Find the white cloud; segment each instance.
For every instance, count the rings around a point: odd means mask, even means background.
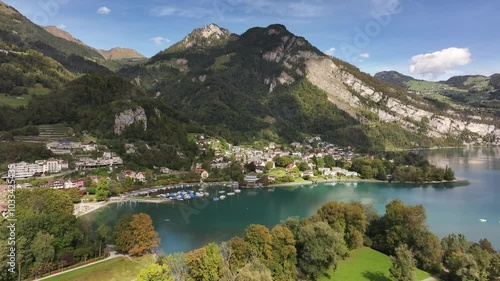
[[[362,53],[361,53],[354,57],[353,60],[354,62],[358,62],[360,63],[364,61],[366,59],[370,58],[370,54],[366,52]]]
[[[459,48],[451,47],[443,50],[425,54],[421,54],[413,56],[411,60],[413,64],[411,64],[409,69],[411,73],[417,73],[422,75],[431,74],[435,78],[446,73],[447,70],[456,66],[461,66],[469,64],[471,60],[471,52],[466,48]]]
[[[60,30],[66,29],[67,26],[63,24],[60,24],[56,26],[57,28],[62,29]]]
[[[164,43],[168,43],[172,41],[168,39],[160,36],[156,36],[158,37],[151,38],[150,41],[153,41],[156,45],[160,45]]]
[[[103,15],[108,14],[112,11],[110,9],[104,6],[102,7],[100,7],[97,11],[98,14],[102,14]]]
[[[334,52],[335,52],[336,48],[332,48],[334,47],[330,48],[324,52],[326,55],[333,56]]]

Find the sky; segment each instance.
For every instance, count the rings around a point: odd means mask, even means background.
[[[363,71],[373,74],[380,71],[393,70],[421,79],[434,80],[443,80],[455,75],[476,74],[489,75],[500,72],[500,21],[498,15],[500,11],[500,1],[496,0],[303,0],[125,0],[84,1],[69,0],[3,0],[37,24],[58,26],[90,46],[102,49],[117,47],[132,48],[149,57],[179,41],[193,30],[207,24],[214,23],[239,35],[252,27],[259,26],[264,27],[276,23],[284,24],[295,35],[304,37],[321,51],[356,65]]]

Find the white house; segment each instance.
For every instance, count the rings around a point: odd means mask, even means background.
[[[255,185],[256,183],[259,179],[256,175],[252,174],[247,174],[244,176],[244,180],[246,184],[247,182],[247,185]]]

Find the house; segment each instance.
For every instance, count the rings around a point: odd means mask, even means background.
[[[142,172],[138,172],[137,174],[136,172],[135,179],[137,181],[142,182],[146,182],[146,175]]]
[[[332,170],[329,168],[318,168],[318,171],[322,174],[327,176],[332,175]]]
[[[137,173],[131,170],[126,170],[122,172],[123,176],[126,178],[130,178],[134,180],[135,180],[136,176]]]
[[[274,176],[269,175],[267,178],[268,178],[268,182],[272,182],[276,181],[276,177]]]
[[[81,147],[82,147],[83,150],[87,152],[94,151],[98,150],[97,149],[97,144],[95,142],[91,141],[89,142],[84,142]]]
[[[246,174],[244,177],[244,182],[248,185],[255,185],[256,183],[259,179],[255,174]]]
[[[302,175],[304,177],[313,177],[314,175],[314,171],[312,170],[307,170],[303,172]]]
[[[347,171],[345,174],[345,176],[350,177],[357,177],[360,175],[356,172],[352,171]]]
[[[65,182],[64,183],[64,188],[76,188],[76,183],[73,181],[69,180]]]
[[[42,174],[49,173],[57,173],[64,169],[68,169],[68,163],[67,161],[51,158],[47,160],[38,160],[33,163],[21,162],[12,164],[11,170],[13,170],[15,179],[23,179],[31,177],[41,176]]]
[[[255,167],[255,172],[259,174],[262,174],[264,172],[266,168],[263,166],[259,165]]]
[[[286,171],[289,171],[295,167],[296,167],[295,163],[292,163],[286,166]]]
[[[160,167],[160,172],[163,174],[171,174],[173,171],[170,169],[166,167]]]
[[[209,177],[209,174],[205,169],[202,173],[201,171],[200,177],[203,179],[205,179]]]

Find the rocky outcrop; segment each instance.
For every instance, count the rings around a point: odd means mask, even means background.
[[[230,38],[231,34],[227,29],[221,28],[215,24],[211,24],[203,26],[202,28],[196,29],[182,40],[182,41],[178,43],[181,47],[185,48],[198,47],[208,47],[216,45]]]
[[[144,108],[139,106],[135,110],[129,109],[122,112],[116,115],[115,117],[114,134],[121,135],[125,129],[132,125],[137,124],[142,124],[145,131],[147,128],[147,119]]]
[[[264,82],[267,85],[269,85],[269,92],[272,92],[277,85],[289,85],[291,84],[296,80],[286,72],[284,71],[282,71],[280,75],[276,78],[266,78]]]
[[[428,124],[430,130],[429,135],[435,137],[441,137],[447,135],[460,135],[462,132],[467,131],[477,134],[481,137],[488,135],[495,135],[500,141],[500,129],[492,125],[481,123],[482,119],[476,116],[467,120],[460,117],[456,112],[450,111],[445,114],[439,115],[428,111],[418,106],[418,102],[413,100],[410,104],[376,91],[357,78],[353,75],[343,70],[331,60],[327,58],[314,58],[306,61],[306,77],[310,82],[326,92],[330,101],[355,118],[360,109],[368,110],[377,115],[381,121],[388,122],[397,122],[406,127],[412,129],[417,129],[416,124],[420,122],[425,118],[429,121]],[[369,104],[374,102],[377,103],[377,108]]]

